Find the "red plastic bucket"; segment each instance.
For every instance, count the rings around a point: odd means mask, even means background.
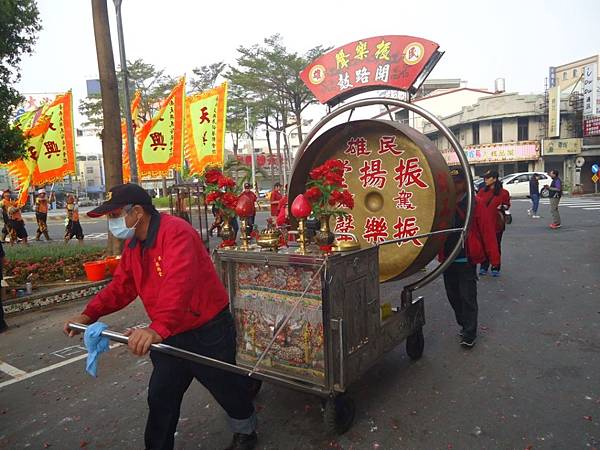
[[[99,281],[104,279],[106,275],[106,265],[105,261],[94,261],[90,262],[87,262],[83,264],[86,274],[88,281]]]
[[[120,260],[120,257],[109,257],[105,259],[106,268],[107,268],[110,275],[114,275],[114,273],[119,264]]]

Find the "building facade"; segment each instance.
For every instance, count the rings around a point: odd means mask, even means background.
[[[464,106],[460,111],[441,118],[442,122],[449,127],[465,151],[472,168],[474,176],[481,176],[486,170],[497,170],[501,176],[516,172],[540,170],[544,170],[541,160],[541,140],[544,135],[544,95],[520,95],[516,93],[500,93],[480,97],[477,102],[469,106]],[[457,164],[458,160],[446,138],[430,123],[424,125],[423,133],[429,137],[442,152],[449,165]]]

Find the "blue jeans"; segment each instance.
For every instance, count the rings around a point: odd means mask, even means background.
[[[537,215],[537,211],[538,211],[540,197],[539,194],[532,194],[531,197],[532,205],[531,212],[532,210],[532,215]]]

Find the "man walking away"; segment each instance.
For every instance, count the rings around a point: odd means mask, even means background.
[[[562,182],[559,176],[558,170],[553,170],[550,172],[550,176],[552,179],[550,186],[546,185],[545,187],[548,188],[549,194],[550,207],[550,211],[552,216],[552,223],[550,226],[551,229],[557,229],[561,227],[561,220],[558,208],[559,203],[562,196]]]
[[[456,320],[461,329],[459,333],[462,339],[460,344],[465,348],[470,348],[474,346],[477,335],[478,312],[477,293],[477,283],[476,266],[485,259],[477,217],[473,218],[465,239],[462,243],[461,249],[443,275],[447,297],[455,313]],[[464,226],[467,209],[467,200],[466,196],[467,186],[466,177],[461,167],[450,170],[456,187],[457,199],[453,228],[459,228]],[[458,242],[460,235],[456,233],[448,236],[439,256],[441,261],[447,258]]]
[[[540,197],[539,192],[539,175],[535,172],[531,177],[529,183],[529,188],[530,196],[532,203],[532,207],[529,211],[528,209],[528,213],[532,218],[537,219],[541,217],[538,214],[539,201]]]

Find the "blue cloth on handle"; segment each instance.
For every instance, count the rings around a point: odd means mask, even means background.
[[[84,334],[84,343],[88,353],[86,366],[86,370],[91,376],[96,377],[97,375],[97,359],[100,354],[109,350],[109,338],[105,336],[102,336],[102,332],[108,328],[106,324],[101,322],[97,322],[88,326]]]

